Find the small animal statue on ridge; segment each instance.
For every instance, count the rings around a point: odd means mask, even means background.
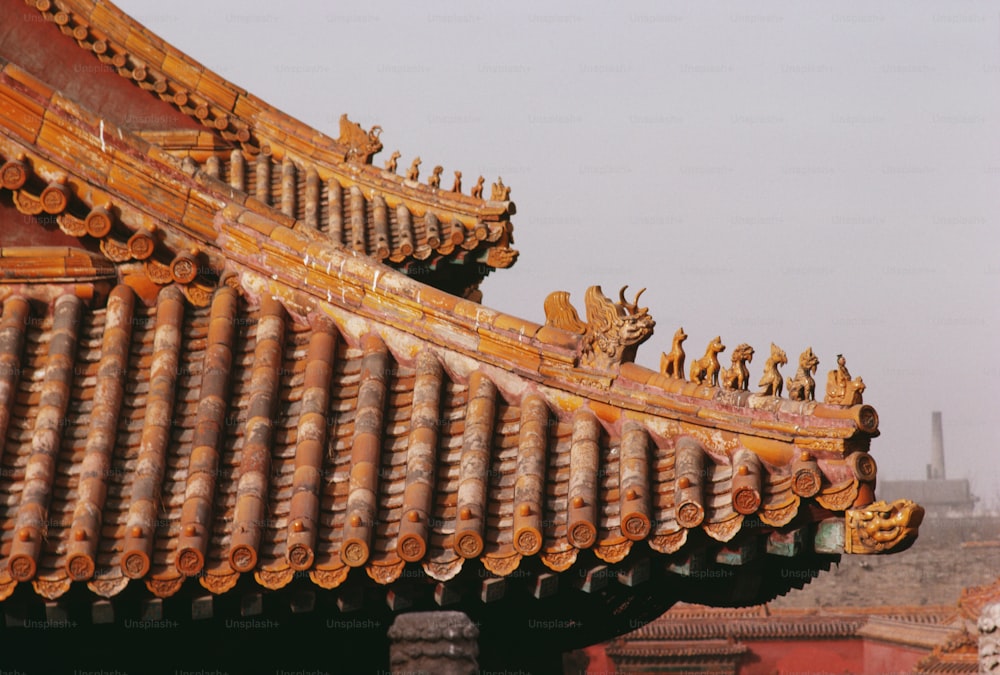
[[[685,353],[682,344],[688,337],[681,326],[676,332],[673,337],[671,348],[669,354],[661,352],[660,369],[661,374],[677,379],[684,379],[684,369]]]
[[[406,178],[412,181],[417,181],[419,178],[419,166],[421,163],[421,159],[419,156],[414,158],[408,170]]]
[[[454,179],[452,188],[450,192],[457,193],[461,193],[462,189],[462,172],[455,170],[454,173]]]
[[[865,384],[860,376],[852,380],[846,365],[846,358],[838,353],[837,359],[838,369],[829,371],[827,381],[826,395],[824,402],[828,404],[847,405],[856,405],[863,403],[862,396],[865,389]]]
[[[390,158],[386,161],[384,166],[386,170],[390,172],[395,174],[397,172],[398,160],[401,156],[401,153],[397,150],[391,154]]]
[[[725,345],[722,344],[720,336],[716,336],[709,344],[703,357],[692,362],[690,373],[690,381],[697,383],[703,383],[707,380],[710,386],[718,386],[720,366],[718,354],[725,350]]]
[[[475,198],[481,199],[484,187],[484,176],[480,175],[477,181],[471,189],[470,195]]]
[[[784,351],[772,342],[769,359],[765,362],[764,373],[758,385],[763,389],[758,393],[765,395],[780,397],[783,389],[783,380],[778,370],[779,366],[787,364],[787,358]]]
[[[443,171],[443,166],[438,165],[433,168],[432,173],[427,182],[428,186],[436,188],[439,188],[440,186],[441,175]]]
[[[509,201],[511,188],[503,183],[502,177],[498,177],[498,181],[491,186],[491,201]]]
[[[815,401],[815,382],[812,376],[816,371],[820,360],[814,354],[810,346],[800,355],[799,362],[799,367],[794,378],[787,378],[788,398],[792,400],[803,401]]]
[[[741,343],[734,350],[731,356],[732,367],[727,369],[723,368],[721,371],[721,386],[726,389],[740,391],[746,391],[749,387],[749,370],[746,364],[752,361],[754,354],[754,350],[748,343]]]

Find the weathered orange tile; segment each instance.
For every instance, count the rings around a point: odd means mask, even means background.
[[[574,350],[578,347],[581,336],[550,326],[543,326],[535,333],[535,338],[542,343],[565,349]]]

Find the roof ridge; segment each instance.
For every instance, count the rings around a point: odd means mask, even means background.
[[[409,176],[396,176],[397,153],[385,163],[392,171],[375,169],[370,163],[372,155],[382,148],[377,125],[367,132],[344,115],[341,120],[341,135],[335,139],[289,115],[229,81],[159,37],[111,2],[92,3],[86,0],[47,1],[34,4],[35,9],[58,26],[66,34],[120,74],[200,123],[229,142],[239,144],[251,155],[270,149],[297,156],[302,163],[312,163],[347,179],[354,173],[368,183],[378,176],[390,179],[381,188],[419,202],[423,199],[416,183],[420,158],[416,157]],[[439,190],[441,167],[436,167],[428,186],[435,190],[434,196],[457,212],[481,211],[505,219],[514,213],[516,207],[509,200],[509,189],[500,178],[484,199],[482,177],[470,196],[461,193],[460,171],[451,191]]]

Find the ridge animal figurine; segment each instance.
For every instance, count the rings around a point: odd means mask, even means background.
[[[852,380],[846,365],[846,358],[838,353],[837,360],[838,368],[828,372],[826,396],[824,402],[829,404],[846,405],[857,405],[863,402],[862,395],[865,389],[865,384],[860,376]]]
[[[819,363],[819,359],[814,354],[810,346],[799,356],[799,366],[794,378],[787,378],[788,396],[790,400],[807,401],[815,400],[815,382],[812,376],[816,371]]]
[[[419,167],[422,162],[421,158],[418,155],[412,162],[410,167],[407,172],[406,176],[408,180],[415,181],[419,180]]]
[[[748,391],[749,383],[749,370],[746,364],[752,361],[754,354],[754,350],[748,343],[741,343],[734,350],[731,356],[731,361],[732,365],[730,369],[723,368],[721,372],[721,386],[726,389],[741,391]]]
[[[674,333],[670,353],[661,353],[660,368],[660,374],[677,379],[684,379],[684,370],[685,354],[682,344],[688,336],[684,331],[682,326]]]
[[[694,361],[691,366],[690,377],[690,381],[698,383],[703,383],[707,380],[711,386],[718,386],[720,366],[718,354],[725,350],[725,345],[722,344],[720,336],[716,336],[709,344],[703,357]]]
[[[397,150],[391,154],[390,158],[386,161],[384,166],[386,170],[392,173],[397,173],[398,160],[401,156],[400,152]]]
[[[769,359],[765,362],[764,373],[758,386],[762,387],[760,394],[780,397],[783,389],[783,381],[778,369],[779,366],[787,364],[787,358],[784,351],[772,342]]]

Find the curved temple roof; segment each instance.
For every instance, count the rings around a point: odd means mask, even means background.
[[[157,144],[155,134],[137,134],[97,116],[10,62],[0,68],[0,200],[75,246],[0,246],[0,464],[0,596],[27,582],[45,598],[58,598],[76,582],[107,598],[138,582],[163,598],[194,582],[220,594],[249,574],[264,588],[279,589],[303,573],[322,588],[337,588],[361,574],[393,590],[419,576],[443,605],[449,593],[480,593],[485,602],[520,568],[528,570],[536,597],[549,594],[561,578],[589,591],[598,571],[612,565],[625,586],[640,582],[650,562],[687,578],[713,564],[763,574],[748,562],[767,555],[775,568],[794,558],[819,567],[840,553],[900,550],[913,542],[922,511],[914,504],[873,505],[876,468],[868,452],[879,422],[871,406],[797,401],[660,374],[630,362],[654,323],[635,303],[609,301],[597,286],[587,292],[585,322],[559,293],[544,325],[505,315],[402,275],[364,254],[372,251],[316,229],[309,198],[282,213],[220,179],[233,172],[208,155],[200,167]],[[230,157],[238,165],[255,139],[271,144],[272,156],[305,161],[306,175],[363,185],[366,203],[343,205],[365,215],[365,242],[391,240],[391,262],[408,212],[413,257],[428,241],[430,208],[458,222],[452,250],[480,251],[481,242],[505,246],[510,205],[430,190],[341,157],[346,151],[218,79],[140,30],[113,7],[44,2],[41,11],[100,56],[143,65],[157,95],[206,102],[216,132],[245,146]],[[804,582],[791,574],[744,597],[723,598],[714,590],[688,600],[753,603]],[[478,585],[449,586],[469,564],[482,571]]]
[[[46,1],[28,3],[95,60],[93,65],[77,64],[76,72],[97,68],[114,72],[148,97],[177,112],[172,116],[141,109],[126,112],[104,104],[97,112],[219,180],[231,190],[256,200],[254,208],[276,212],[295,220],[293,227],[321,232],[329,238],[460,295],[472,292],[489,270],[508,267],[516,261],[510,218],[516,209],[501,178],[490,185],[466,179],[467,194],[463,192],[461,172],[442,177],[443,167],[427,167],[420,182],[419,156],[408,170],[397,173],[398,153],[393,153],[380,168],[372,165],[372,156],[381,149],[380,126],[367,131],[342,115],[339,138],[333,139],[285,114],[224,79],[161,40],[109,2]],[[181,127],[176,113],[192,122]]]

